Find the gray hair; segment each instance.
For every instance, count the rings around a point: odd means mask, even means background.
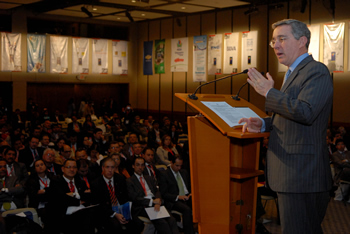
[[[282,25],[290,25],[292,30],[292,33],[295,39],[298,40],[303,36],[305,36],[307,39],[306,48],[308,49],[310,42],[311,35],[310,31],[305,23],[302,22],[294,19],[286,19],[279,21],[272,24],[272,29],[274,29]]]
[[[55,155],[56,153],[56,151],[54,149],[50,148],[46,148],[43,153],[44,156],[48,151],[52,151]]]

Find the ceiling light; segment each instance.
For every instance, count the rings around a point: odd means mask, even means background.
[[[144,12],[142,15],[141,13],[141,16],[145,16]]]
[[[98,9],[95,7],[93,7],[92,10],[95,11]]]
[[[134,3],[137,1],[135,0],[130,1],[133,3]]]
[[[182,5],[181,9],[184,10],[187,8],[183,6]]]

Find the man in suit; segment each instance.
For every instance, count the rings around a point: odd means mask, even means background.
[[[50,183],[50,190],[48,190],[47,217],[47,223],[45,223],[45,227],[48,233],[61,233],[59,232],[68,233],[94,233],[94,208],[83,209],[87,204],[88,206],[91,200],[91,195],[85,183],[80,180],[75,179],[77,171],[77,166],[76,161],[69,159],[64,162],[62,168],[63,176],[52,180]]]
[[[13,148],[6,148],[4,152],[3,157],[7,163],[7,176],[12,177],[10,176],[15,176],[18,178],[19,182],[23,187],[28,178],[29,177],[28,174],[26,167],[23,163],[17,162],[15,161],[16,155],[16,150]]]
[[[271,189],[277,192],[280,211],[281,224],[283,233],[322,233],[321,223],[324,217],[327,208],[331,186],[331,176],[326,141],[327,126],[332,104],[333,92],[332,81],[327,67],[323,64],[316,61],[307,53],[310,40],[310,32],[305,24],[296,20],[283,20],[273,24],[273,36],[271,44],[280,63],[286,65],[288,69],[281,90],[273,88],[275,82],[268,72],[267,79],[253,67],[248,70],[248,81],[258,93],[266,98],[265,105],[266,111],[272,112],[272,118],[242,118],[239,123],[245,122],[242,131],[256,132],[265,131],[270,131],[270,139],[268,148],[266,165],[267,182]]]
[[[137,227],[138,226],[142,225],[142,221],[137,216],[149,217],[148,216],[145,210],[146,207],[154,207],[154,210],[158,212],[160,210],[161,202],[161,195],[156,185],[155,180],[151,177],[142,175],[145,168],[145,160],[141,157],[135,158],[133,163],[134,173],[131,177],[127,179],[127,188],[129,197],[132,202],[132,211],[133,220],[137,223]],[[176,221],[171,215],[170,217],[166,218],[151,220],[156,229],[159,234],[164,234],[179,233],[177,226]]]
[[[148,147],[146,147],[143,151],[143,157],[145,160],[145,168],[143,172],[144,175],[146,175],[150,176],[157,181],[159,181],[158,180],[160,176],[160,172],[156,167],[154,161],[154,151],[152,148]]]
[[[77,133],[75,134],[80,134],[82,130],[82,124],[78,122],[77,123],[77,118],[74,114],[71,118],[72,120],[72,122],[68,124],[67,131],[69,135],[73,132]]]
[[[191,197],[191,193],[190,178],[186,170],[181,169],[183,162],[181,155],[177,155],[171,159],[171,163],[167,170],[161,172],[159,183],[159,188],[163,198],[165,202],[165,205],[168,210],[174,210],[182,213],[183,217],[183,228],[185,234],[194,234],[193,223]]]
[[[101,233],[139,233],[142,231],[143,225],[136,227],[131,220],[127,220],[119,210],[118,206],[123,204],[129,202],[126,184],[124,177],[114,172],[115,168],[115,161],[111,158],[107,157],[101,161],[102,173],[98,178],[91,183],[91,187],[93,198],[93,203],[99,204],[98,217],[98,223],[102,225],[99,228]],[[123,230],[123,226],[127,228]],[[135,230],[138,229],[138,232]]]
[[[26,165],[27,169],[27,171],[30,171],[35,161],[42,158],[43,150],[42,148],[38,147],[39,142],[39,138],[32,136],[29,140],[29,147],[27,147],[22,150],[20,150],[19,157],[18,161],[23,163]]]
[[[335,195],[334,200],[342,201],[344,199],[343,194],[347,196],[350,186],[347,184],[340,184],[340,180],[350,181],[350,152],[345,150],[345,143],[343,139],[337,139],[336,143],[336,147],[337,151],[335,151],[332,155],[332,161],[334,165],[335,169],[334,182],[335,185],[338,185],[338,189],[335,191]],[[350,199],[347,201],[350,202]]]
[[[43,162],[44,162],[48,171],[53,173],[55,175],[61,175],[63,174],[62,169],[61,170],[62,165],[55,163],[55,150],[50,148],[47,148],[44,152],[42,158]]]

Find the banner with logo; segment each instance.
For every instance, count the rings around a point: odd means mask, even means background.
[[[161,39],[163,40],[155,40],[155,65],[154,63],[155,74],[161,74],[165,73],[164,64],[164,57],[165,43],[165,39]]]
[[[171,72],[187,72],[188,70],[188,38],[177,38],[171,40]]]
[[[256,31],[248,31],[242,33],[242,55],[241,59],[242,67],[241,66],[242,71],[251,67],[256,67],[257,65],[257,38],[258,32]]]
[[[19,33],[6,33],[2,32],[1,35],[1,71],[22,71],[21,60],[21,34]]]
[[[319,61],[320,61],[319,55],[320,47],[319,49],[320,43],[320,25],[308,25],[308,27],[310,31],[311,35],[310,42],[308,50],[309,54],[313,56],[314,60]]]
[[[106,39],[92,39],[92,73],[97,74],[108,74],[108,40]]]
[[[72,40],[73,45],[72,48],[72,73],[75,74],[79,73],[82,74],[88,74],[89,72],[89,39],[87,38],[77,38],[73,37]]]
[[[201,36],[196,36],[194,37],[193,46],[193,81],[196,82],[205,82],[207,79],[207,74],[206,70],[207,58],[206,53],[207,55],[207,38],[206,34]]]
[[[222,34],[217,34],[215,35],[209,35],[208,38],[208,75],[222,74],[221,68],[222,52]]]
[[[223,73],[226,74],[237,73],[238,65],[238,59],[239,33],[225,33],[224,36],[224,54],[223,69]]]
[[[46,36],[44,35],[31,34],[27,34],[27,72],[39,73],[43,73],[46,72]]]
[[[112,74],[119,75],[127,75],[128,73],[128,43],[127,41],[113,40],[112,43],[113,63],[113,69]]]
[[[144,45],[143,62],[143,74],[146,75],[153,75],[152,64],[153,54],[152,56],[153,48],[153,41],[144,41]]]
[[[338,23],[336,24],[332,24],[324,25],[324,49],[323,62],[328,68],[330,72],[344,71],[344,63],[343,59],[344,49],[344,29],[345,23]]]
[[[50,72],[53,73],[59,73],[63,74],[68,72],[68,37],[54,36],[50,36]]]

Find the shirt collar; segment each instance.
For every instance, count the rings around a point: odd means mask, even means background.
[[[110,180],[111,180],[111,183],[114,184],[114,178],[113,177],[110,179],[106,178],[103,174],[103,178],[108,185]]]
[[[303,54],[296,59],[289,68],[289,69],[291,72],[291,74],[300,63],[302,61],[307,57],[310,55],[307,53],[305,53]]]

